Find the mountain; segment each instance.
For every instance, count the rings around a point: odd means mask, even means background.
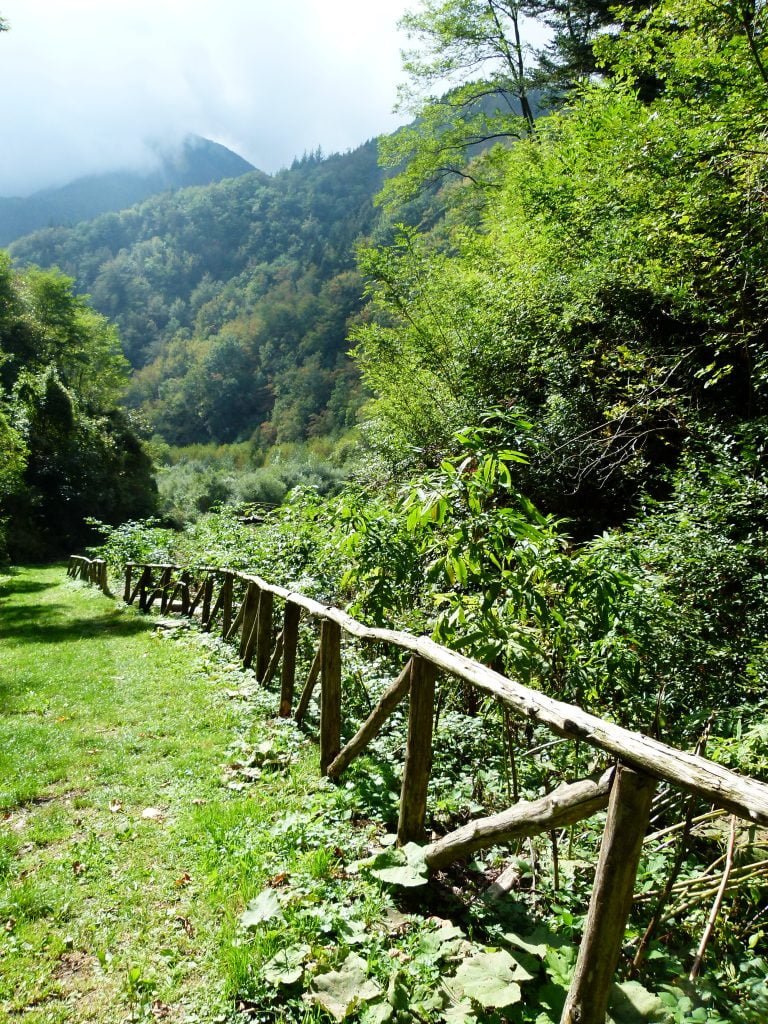
[[[142,171],[120,170],[82,177],[61,187],[45,189],[25,198],[0,198],[0,246],[5,246],[14,240],[44,227],[73,224],[93,218],[103,213],[125,209],[153,195],[190,186],[207,185],[254,171],[254,166],[224,146],[197,136],[188,136],[181,145],[169,150],[156,150],[157,162],[153,169]]]
[[[363,285],[355,266],[355,242],[377,230],[381,214],[371,201],[383,183],[374,140],[350,152],[328,156],[312,153],[272,177],[255,171],[220,183],[160,194],[130,208],[67,227],[48,228],[16,241],[10,250],[16,261],[58,268],[75,279],[78,291],[89,293],[93,306],[116,322],[134,374],[129,400],[170,443],[229,442],[256,436],[267,445],[275,440],[290,441],[341,430],[352,423],[361,400],[359,377],[347,355],[349,328],[365,307]]]

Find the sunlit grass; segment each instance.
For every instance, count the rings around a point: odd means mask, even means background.
[[[96,591],[67,580],[61,567],[18,571],[0,579],[0,944],[0,1016],[22,1015],[25,1022],[114,1022],[173,1013],[173,1020],[222,1020],[232,1014],[239,983],[253,972],[254,950],[245,948],[232,957],[232,941],[243,906],[276,870],[269,823],[301,808],[318,784],[316,753],[303,737],[292,732],[290,770],[243,792],[230,787],[223,769],[233,742],[256,742],[273,727],[250,703],[225,696],[243,682],[243,674],[214,649],[182,635],[158,632],[153,622],[106,599]]]

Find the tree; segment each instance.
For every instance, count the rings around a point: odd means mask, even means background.
[[[125,414],[115,406],[125,387],[126,366],[115,330],[72,291],[72,282],[57,272],[45,272],[35,268],[16,274],[7,256],[0,253],[0,517],[4,523],[4,542],[13,558],[46,558],[87,542],[92,536],[86,521],[91,516],[113,524],[127,518],[151,514],[156,501],[151,463]]]
[[[451,212],[439,231],[407,233],[395,246],[365,255],[376,313],[357,337],[365,379],[380,397],[374,409],[387,455],[396,463],[418,445],[426,462],[440,462],[451,429],[474,423],[492,406],[515,409],[533,423],[530,466],[519,469],[523,488],[544,510],[569,517],[579,537],[626,519],[644,490],[663,497],[669,473],[694,438],[768,413],[767,365],[768,299],[763,270],[768,254],[763,138],[768,92],[760,67],[764,59],[763,15],[696,0],[667,0],[617,36],[601,39],[599,55],[609,73],[603,83],[585,85],[567,111],[538,120],[536,134],[494,154],[495,189],[488,191],[478,223],[469,223],[450,194]],[[662,89],[649,103],[640,93],[647,76],[655,76]]]
[[[524,42],[522,22],[530,8],[514,0],[424,0],[420,10],[406,14],[400,22],[410,38],[418,40],[419,47],[406,52],[404,67],[410,81],[400,89],[399,108],[415,114],[416,122],[380,142],[382,163],[393,168],[406,164],[404,171],[386,181],[381,197],[388,202],[402,202],[415,196],[422,187],[438,184],[452,174],[477,180],[467,168],[467,151],[522,137],[535,129],[535,102],[530,93],[530,49]]]

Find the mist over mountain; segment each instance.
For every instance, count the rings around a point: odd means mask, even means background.
[[[41,190],[27,197],[0,197],[0,245],[4,246],[41,228],[75,224],[80,221],[91,219],[103,213],[125,209],[154,195],[190,186],[206,185],[242,175],[256,169],[250,163],[224,146],[199,136],[189,135],[180,145],[169,149],[154,145],[155,164],[145,169],[127,169],[83,176],[63,186]]]

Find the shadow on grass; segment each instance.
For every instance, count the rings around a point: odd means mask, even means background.
[[[29,643],[63,643],[100,637],[121,638],[153,629],[155,625],[152,620],[112,612],[99,615],[80,618],[73,617],[68,606],[54,603],[44,605],[16,603],[12,608],[0,610],[0,639],[20,644]]]
[[[7,582],[0,594],[0,599],[4,600],[11,596],[18,594],[37,593],[59,585],[57,581],[48,582],[29,580],[20,580],[10,577],[11,582]],[[0,575],[0,584],[4,578]]]

